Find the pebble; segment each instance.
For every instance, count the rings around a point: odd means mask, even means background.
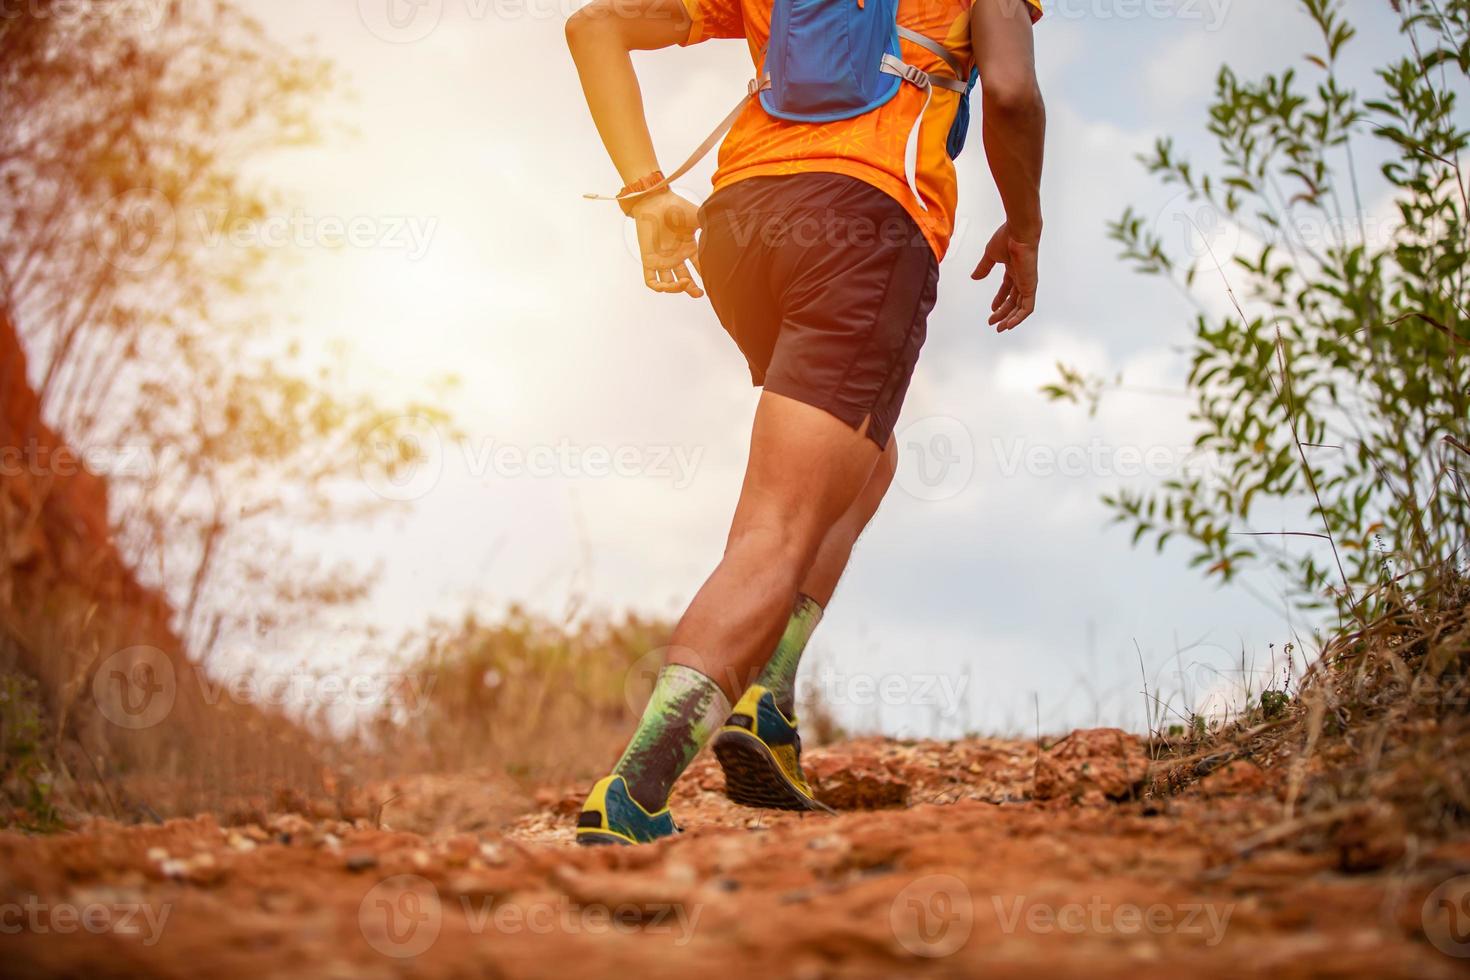
[[[377,856],[370,852],[355,852],[348,855],[345,863],[348,870],[355,872],[370,869],[377,866],[378,862]]]

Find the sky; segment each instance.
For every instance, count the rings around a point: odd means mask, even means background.
[[[390,402],[441,397],[459,432],[420,428],[434,461],[403,485],[374,488],[403,501],[372,526],[305,538],[331,556],[380,566],[384,574],[363,615],[410,636],[433,618],[518,603],[558,616],[575,595],[591,608],[677,615],[718,559],[739,486],[757,392],[707,302],[647,292],[621,214],[580,196],[618,184],[589,120],[561,30],[573,0],[251,0],[250,7],[283,42],[312,47],[336,63],[343,83],[321,110],[328,124],[322,144],[263,161],[256,169],[297,201],[301,228],[271,305],[312,350],[343,348],[349,382]],[[1104,226],[1131,204],[1170,242],[1186,245],[1188,204],[1152,183],[1134,158],[1168,133],[1186,154],[1208,161],[1204,114],[1221,62],[1248,77],[1304,62],[1317,40],[1297,4],[1278,0],[1048,0],[1035,37],[1049,123],[1039,308],[1023,328],[1000,338],[984,325],[994,285],[967,276],[1002,214],[978,138],[960,162],[962,203],[926,345],[899,428],[901,473],[817,634],[803,674],[848,726],[906,736],[1025,731],[1099,724],[1146,725],[1143,687],[1197,700],[1238,680],[1242,661],[1265,669],[1295,634],[1310,642],[1312,622],[1286,612],[1269,577],[1222,589],[1187,567],[1187,550],[1135,550],[1098,498],[1119,486],[1148,487],[1186,463],[1192,435],[1182,385],[1193,308],[1164,281],[1136,276],[1118,260]],[[751,65],[740,41],[638,55],[654,140],[666,162],[683,158],[742,93]],[[1399,45],[1387,0],[1348,0],[1360,37],[1348,50],[1349,76],[1360,78]],[[1095,418],[1039,394],[1060,361],[1124,380],[1131,390],[1109,394]],[[328,218],[356,224],[362,234],[347,248],[326,248],[312,229]],[[712,157],[678,186],[696,200],[708,195]],[[436,397],[435,380],[452,373],[461,384]],[[1225,308],[1206,282],[1206,307]]]

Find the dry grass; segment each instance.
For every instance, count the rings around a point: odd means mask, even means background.
[[[35,681],[34,685],[15,683],[3,716],[7,737],[32,724],[40,727],[35,763],[27,767],[65,821],[92,813],[126,821],[147,821],[219,808],[236,795],[274,793],[283,787],[303,795],[321,795],[320,745],[308,732],[282,715],[224,699],[208,704],[195,684],[175,683],[177,697],[165,718],[139,730],[117,725],[108,674],[118,665],[111,658],[120,651],[143,648],[182,678],[194,668],[170,626],[170,609],[113,560],[87,565],[79,558],[104,554],[102,544],[84,539],[68,540],[59,521],[46,527],[47,546],[22,562],[0,567],[0,675]],[[7,823],[34,824],[22,811],[13,811]],[[12,807],[21,796],[10,794]]]
[[[1438,839],[1470,824],[1470,602],[1470,582],[1453,573],[1419,596],[1389,590],[1380,613],[1370,623],[1336,637],[1303,677],[1293,697],[1271,718],[1259,704],[1216,732],[1179,739],[1157,738],[1149,788],[1156,794],[1171,794],[1235,760],[1246,760],[1281,775],[1282,821],[1250,846],[1292,835],[1343,837],[1344,832],[1379,841],[1360,860],[1387,859],[1400,852],[1408,836]]]
[[[418,692],[417,710],[384,713],[364,741],[363,751],[391,772],[451,772],[489,768],[529,783],[588,778],[609,766],[632,731],[661,664],[673,625],[629,614],[619,619],[596,615],[573,624],[555,622],[513,607],[502,620],[491,623],[472,616],[434,631],[404,682]]]

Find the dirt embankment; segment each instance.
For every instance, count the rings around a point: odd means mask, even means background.
[[[1364,849],[1365,812],[1341,811],[1330,819],[1284,821],[1285,773],[1238,759],[1170,794],[1142,797],[1149,759],[1140,740],[1116,731],[1077,732],[1040,753],[1032,743],[993,740],[906,744],[867,739],[811,752],[810,764],[839,816],[752,812],[726,803],[714,761],[702,757],[680,784],[673,802],[685,834],[645,848],[582,850],[571,846],[570,815],[580,802],[572,786],[541,791],[527,813],[495,826],[495,808],[514,804],[514,794],[473,776],[421,777],[373,788],[385,802],[380,821],[319,821],[288,813],[228,828],[207,817],[138,828],[97,821],[77,833],[38,839],[0,834],[0,922],[8,933],[5,972],[15,975],[310,976],[695,976],[717,971],[759,976],[1242,976],[1459,976],[1470,962],[1470,861],[1470,838],[1417,841],[1399,828],[1379,848]]]
[[[13,326],[0,312],[0,674],[13,673],[36,680],[44,709],[51,799],[70,810],[110,813],[125,821],[196,811],[225,795],[287,787],[320,790],[311,739],[289,719],[227,700],[210,702],[199,674],[173,627],[174,612],[161,591],[142,582],[119,549],[110,521],[109,484],[86,467],[87,454],[71,446],[43,420],[42,401],[30,382],[26,355]],[[21,794],[0,786],[0,820],[24,823],[11,812]],[[123,780],[142,772],[167,788],[138,795]]]

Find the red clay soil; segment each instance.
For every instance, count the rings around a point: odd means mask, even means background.
[[[16,976],[316,977],[573,976],[663,977],[1112,976],[1458,976],[1469,966],[1470,908],[1469,841],[1374,840],[1371,822],[1346,821],[1335,838],[1302,834],[1312,821],[1284,821],[1282,777],[1236,762],[1166,799],[1137,798],[1147,759],[1139,740],[1115,731],[1076,732],[1039,757],[1033,743],[987,740],[944,743],[851,742],[809,753],[809,766],[840,815],[755,812],[728,804],[714,760],[702,757],[676,790],[674,810],[686,833],[643,848],[577,849],[570,828],[579,799],[571,788],[541,791],[532,811],[495,830],[474,830],[477,807],[495,808],[490,781],[430,776],[383,787],[383,826],[276,814],[256,823],[223,828],[212,816],[130,828],[102,820],[54,837],[0,836],[0,973]]]

